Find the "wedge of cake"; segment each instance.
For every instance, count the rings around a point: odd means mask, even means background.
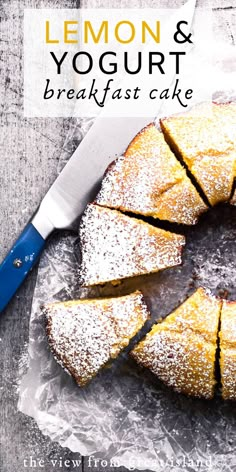
[[[108,168],[103,180],[101,189],[96,199],[96,203],[100,205],[124,211],[178,223],[190,225],[196,223],[198,218],[201,213],[207,210],[206,206],[188,177],[184,168],[178,161],[166,143],[162,132],[158,131],[154,124],[152,123],[138,134],[130,144],[124,155],[120,157]]]
[[[236,173],[235,163],[236,163],[235,133],[236,119],[235,106],[231,104],[218,105],[205,103],[196,106],[186,113],[182,113],[165,118],[160,121],[163,132],[167,141],[178,157],[181,158],[192,174],[203,191],[209,202],[213,206],[220,202],[229,201],[231,194],[234,180]]]
[[[80,386],[86,385],[109,360],[117,357],[121,351],[128,345],[130,340],[142,327],[150,315],[140,291],[136,292],[126,296],[115,298],[83,300],[72,301],[53,303],[45,306],[44,309],[46,316],[46,330],[50,347],[56,359],[74,378]]]
[[[220,342],[220,369],[221,375],[222,393],[222,397],[226,400],[236,400],[236,302],[233,302],[224,300],[223,302],[221,316],[221,329],[219,334]]]
[[[101,284],[108,282],[113,282],[125,278],[159,271],[159,270],[178,265],[181,263],[181,255],[185,240],[184,236],[159,229],[147,223],[125,215],[118,211],[91,204],[89,204],[82,218],[79,231],[81,256],[80,283],[86,286]]]
[[[176,391],[191,396],[209,399],[213,397],[215,384],[215,363],[217,344],[217,336],[221,305],[221,301],[210,295],[204,289],[200,288],[172,313],[161,322],[156,324],[143,340],[132,350],[131,355],[140,365],[148,368],[168,386],[172,387]]]

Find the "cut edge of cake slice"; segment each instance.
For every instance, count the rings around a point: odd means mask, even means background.
[[[162,132],[157,129],[154,123],[151,123],[136,135],[129,145],[124,155],[117,158],[106,170],[100,190],[94,202],[99,205],[143,216],[147,216],[180,224],[192,225],[196,223],[200,215],[208,209],[186,173],[185,169],[172,152],[165,140]]]
[[[139,290],[131,294],[115,298],[78,300],[63,302],[59,302],[48,304],[43,307],[46,319],[46,332],[50,348],[56,360],[75,380],[79,386],[85,386],[111,359],[115,359],[124,348],[127,347],[130,341],[140,330],[148,319],[150,315],[142,294]]]
[[[168,386],[179,392],[192,396],[210,399],[214,396],[214,391],[216,383],[215,374],[217,346],[217,338],[221,306],[221,300],[217,299],[201,288],[200,288],[180,306],[163,320],[153,326],[151,330],[144,339],[140,341],[130,353],[131,357],[140,365],[147,368],[162,381]],[[203,327],[204,323],[199,318],[200,316],[209,317],[208,322],[208,327]],[[205,310],[200,310],[201,302]]]
[[[222,305],[221,318],[221,326],[219,334],[220,356],[220,369],[222,392],[222,396],[224,400],[236,400],[236,301],[230,301],[224,300]]]
[[[113,283],[125,278],[152,273],[181,264],[182,260],[181,256],[185,240],[184,236],[157,228],[139,219],[125,215],[119,211],[93,204],[89,204],[82,218],[79,231],[80,237],[81,267],[80,265],[79,279],[82,286],[87,286],[103,284],[109,281]]]

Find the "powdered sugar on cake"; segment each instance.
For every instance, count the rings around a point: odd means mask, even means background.
[[[157,130],[155,126],[151,124],[137,135],[128,147],[125,156],[121,156],[108,168],[102,183],[101,189],[95,201],[100,205],[161,219],[184,224],[195,224],[200,214],[208,208],[206,206],[188,177],[185,170],[170,149],[165,141],[162,133]]]
[[[213,392],[214,382],[211,381],[213,372],[213,364],[210,360],[211,352],[211,344],[207,343],[203,343],[199,335],[193,335],[191,330],[186,330],[184,335],[175,332],[170,335],[170,332],[158,332],[152,336],[150,336],[144,344],[141,352],[137,351],[132,351],[132,357],[141,364],[147,367],[167,385],[179,392],[186,393],[196,396],[203,396],[210,398]],[[196,360],[192,364],[192,359]]]
[[[151,214],[155,212],[157,203],[158,196],[180,181],[185,174],[184,170],[181,166],[170,164],[165,156],[161,158],[158,154],[158,148],[152,148],[152,154],[145,157],[137,152],[131,157],[120,156],[108,170],[102,183],[102,187],[96,199],[96,203],[114,208],[124,208],[143,214]]]
[[[201,187],[211,205],[214,205],[222,201],[227,201],[230,199],[235,173],[235,164],[236,160],[235,147],[235,138],[236,134],[235,129],[236,123],[235,104],[214,104],[205,103],[196,106],[188,112],[175,115],[169,117],[161,120],[161,125],[167,140],[174,146],[177,153],[183,160]]]
[[[81,282],[85,285],[91,285],[103,283],[137,275],[158,271],[158,270],[177,265],[181,263],[181,251],[185,241],[185,237],[156,228],[135,218],[131,218],[115,210],[112,210],[94,205],[88,205],[80,226],[80,239],[82,259],[80,274]]]
[[[81,386],[87,383],[110,358],[116,357],[119,353],[129,342],[130,338],[134,336],[142,327],[149,315],[146,305],[140,292],[136,292],[127,296],[116,298],[107,299],[79,301],[75,302],[57,303],[46,306],[45,310],[47,321],[47,333],[50,346],[58,361],[74,376],[76,380]]]
[[[168,385],[174,387],[175,390],[195,396],[203,396],[207,398],[211,398],[213,394],[213,388],[215,384],[214,373],[215,359],[217,344],[216,344],[220,313],[222,302],[211,295],[200,287],[195,293],[160,323],[153,326],[152,330],[147,335],[134,349],[131,354],[138,363],[148,368],[156,375]]]
[[[236,302],[228,301],[224,300],[223,303],[221,317],[221,330],[219,335],[220,337],[220,363],[221,373],[222,395],[224,399],[236,400],[236,384],[235,380],[236,374],[236,327],[235,319],[236,315]]]

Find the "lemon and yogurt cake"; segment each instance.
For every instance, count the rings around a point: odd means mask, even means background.
[[[149,316],[149,313],[141,292],[137,291],[129,295],[115,298],[82,300],[52,303],[45,306],[44,310],[46,317],[46,328],[49,345],[56,359],[74,378],[80,387],[87,384],[109,360],[116,358],[121,351],[128,345],[130,340],[143,326]]]
[[[204,103],[195,106],[190,110],[184,113],[180,113],[160,120],[162,129],[167,141],[178,157],[180,157],[194,177],[212,206],[220,202],[230,201],[234,179],[236,175],[236,149],[235,144],[236,130],[236,121],[235,104],[226,104]]]
[[[160,229],[140,220],[125,215],[118,211],[98,206],[94,204],[89,204],[82,218],[80,226],[80,247],[81,253],[80,282],[85,286],[103,284],[107,282],[115,282],[121,279],[154,272],[181,264],[182,250],[186,240],[184,236]]]
[[[141,215],[148,216],[177,223],[191,225],[196,223],[200,214],[208,209],[188,177],[184,168],[178,161],[165,141],[163,133],[158,130],[153,122],[139,133],[137,134],[128,147],[124,155],[116,159],[108,168],[103,180],[101,189],[96,199],[97,204],[126,212],[130,212]]]
[[[191,396],[209,399],[213,397],[216,382],[215,377],[215,365],[217,345],[217,337],[221,305],[221,301],[217,299],[201,288],[200,288],[172,313],[161,322],[154,325],[152,329],[140,343],[132,350],[131,355],[139,364],[150,369],[153,373],[167,385],[176,391]]]

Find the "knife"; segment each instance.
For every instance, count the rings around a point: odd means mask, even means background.
[[[45,196],[32,220],[27,225],[0,266],[0,312],[4,309],[37,261],[45,245],[47,239],[54,230],[73,229],[73,226],[83,212],[87,204],[95,195],[96,188],[110,162],[118,155],[121,155],[137,132],[151,121],[151,118],[112,118],[102,117],[97,119],[92,127],[74,153]]]

